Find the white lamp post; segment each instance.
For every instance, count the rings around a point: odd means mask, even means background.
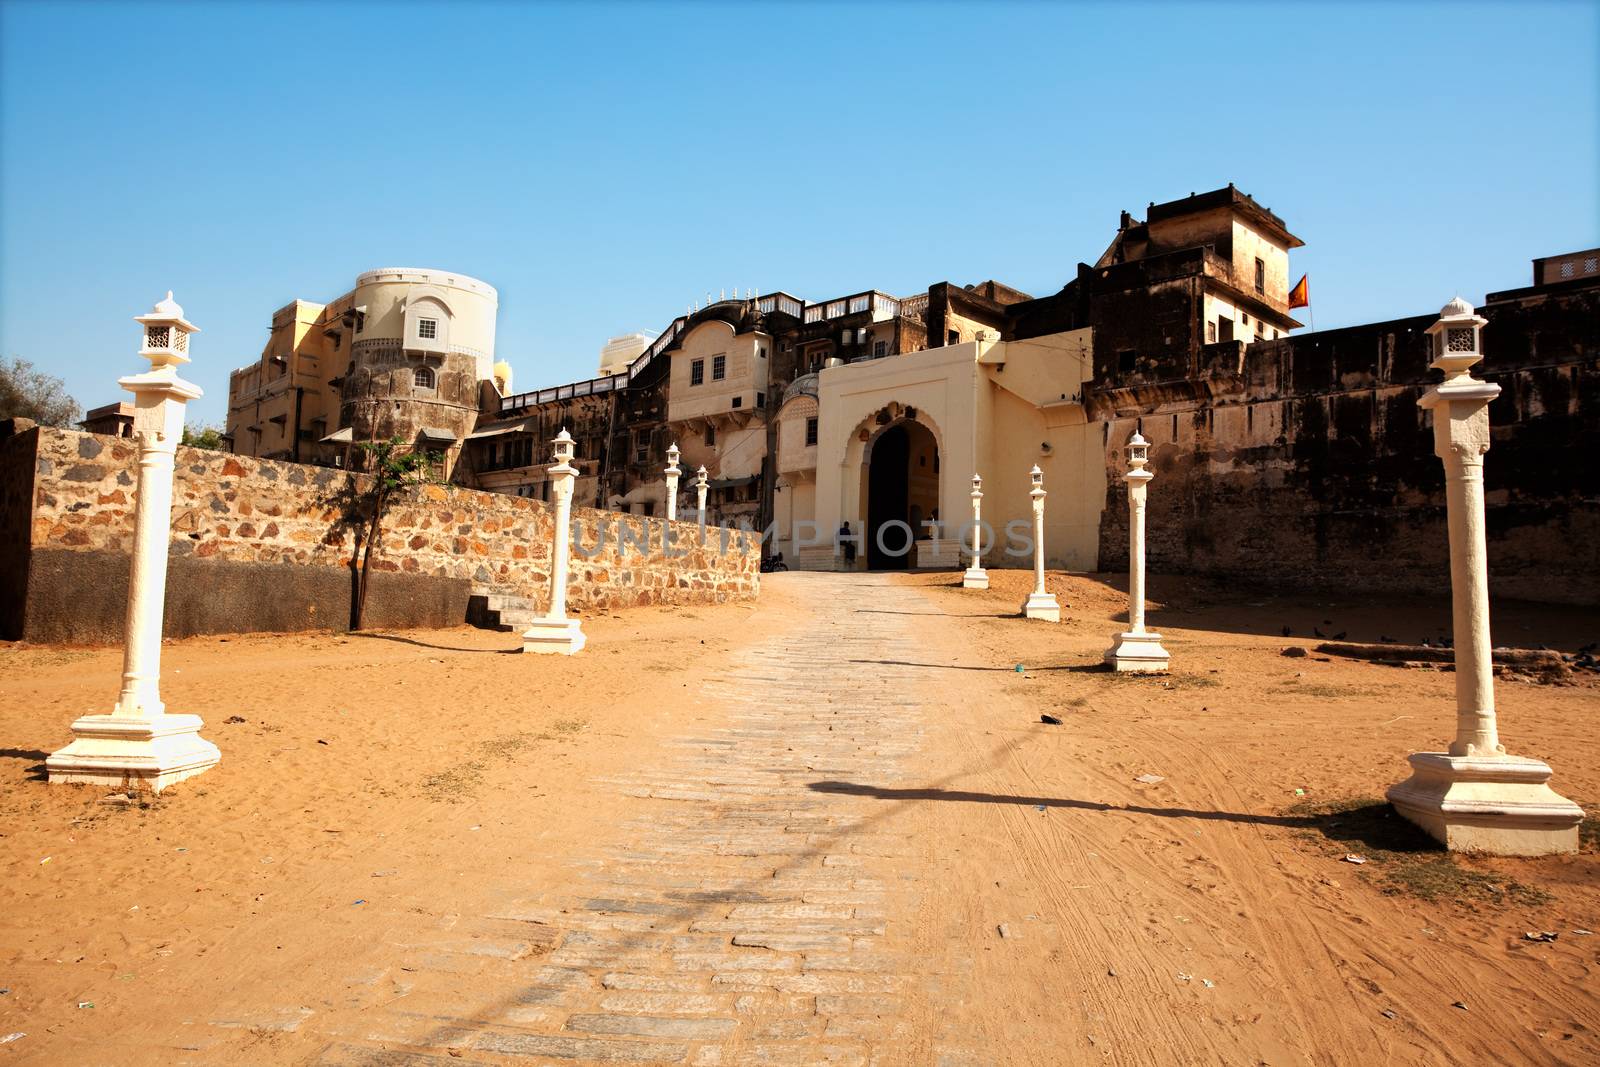
[[[983,495],[981,488],[982,480],[980,475],[975,473],[972,479],[972,487],[971,495],[973,515],[973,527],[971,547],[971,564],[963,575],[962,588],[988,589],[988,574],[981,565],[982,534],[981,511],[981,502]]]
[[[1478,851],[1502,855],[1536,855],[1577,851],[1582,809],[1548,787],[1552,769],[1540,760],[1509,755],[1499,742],[1494,701],[1482,461],[1490,445],[1489,405],[1501,387],[1471,377],[1471,367],[1481,360],[1480,331],[1486,321],[1458,296],[1442,309],[1440,319],[1427,330],[1435,338],[1433,367],[1443,372],[1443,381],[1427,391],[1418,403],[1433,414],[1435,452],[1445,466],[1451,572],[1457,716],[1456,734],[1447,752],[1419,752],[1408,757],[1413,776],[1388,790],[1388,798],[1398,811],[1454,851]]]
[[[139,354],[152,364],[147,372],[119,379],[119,385],[135,394],[134,430],[140,451],[121,692],[111,713],[85,715],[73,723],[74,741],[46,759],[48,781],[125,786],[145,785],[156,793],[172,783],[207,770],[220,761],[219,749],[198,735],[203,722],[198,715],[168,714],[159,694],[160,661],[172,507],[175,451],[183,430],[186,403],[203,395],[199,387],[177,376],[178,365],[188,362],[188,336],[199,328],[188,322],[170,293],[147,314],[135,318],[143,326],[144,342]]]
[[[1045,579],[1044,510],[1046,492],[1043,486],[1043,471],[1035,464],[1030,473],[1032,486],[1031,491],[1034,527],[1034,555],[1035,589],[1024,601],[1022,612],[1025,617],[1060,622],[1060,608],[1055,596],[1046,590]]]
[[[677,465],[681,454],[675,442],[667,450],[668,465],[665,469],[666,485],[666,520],[671,521],[676,520],[676,510],[679,479],[682,472]]]
[[[564,427],[553,441],[555,463],[547,469],[552,477],[555,497],[555,510],[551,572],[551,594],[549,611],[544,618],[534,620],[523,636],[523,652],[572,655],[581,650],[587,642],[579,619],[566,617],[566,602],[569,566],[571,505],[577,469],[570,462],[574,456],[574,441]]]
[[[1161,635],[1145,629],[1145,518],[1147,487],[1154,474],[1146,469],[1148,461],[1148,443],[1137,430],[1127,446],[1129,469],[1124,477],[1128,484],[1129,504],[1129,630],[1118,635],[1104,659],[1119,672],[1153,673],[1167,671],[1169,663],[1168,654],[1161,644]]]
[[[706,499],[708,487],[708,475],[705,466],[701,465],[697,470],[695,483],[697,499],[697,519],[699,527],[699,540],[703,545],[706,534]]]

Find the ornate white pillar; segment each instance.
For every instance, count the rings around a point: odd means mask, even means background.
[[[1447,304],[1428,332],[1435,339],[1433,367],[1443,372],[1443,381],[1427,391],[1418,403],[1433,414],[1435,451],[1445,466],[1451,574],[1457,715],[1455,736],[1447,752],[1419,752],[1409,757],[1413,777],[1389,789],[1387,796],[1398,812],[1455,851],[1478,851],[1501,855],[1535,855],[1577,851],[1582,809],[1548,787],[1552,769],[1540,760],[1509,755],[1499,741],[1495,714],[1483,486],[1483,458],[1490,446],[1489,406],[1501,387],[1471,377],[1471,367],[1480,361],[1479,336],[1486,321],[1459,297]]]
[[[962,588],[987,589],[989,583],[986,571],[981,565],[982,537],[981,502],[983,495],[981,490],[982,478],[976,472],[973,477],[971,495],[973,514],[973,524],[971,546],[971,564],[963,575]]]
[[[1035,587],[1022,606],[1022,613],[1025,617],[1060,622],[1060,607],[1054,595],[1046,591],[1045,580],[1044,508],[1046,493],[1043,487],[1043,471],[1035,464],[1030,473],[1032,487],[1031,492],[1034,528],[1034,557]]]
[[[676,513],[679,479],[682,473],[677,464],[681,454],[675,442],[667,450],[668,465],[665,469],[666,487],[666,501],[665,516],[668,521],[676,520]]]
[[[1137,430],[1128,443],[1129,469],[1124,477],[1128,485],[1129,505],[1129,630],[1119,634],[1104,659],[1119,672],[1153,673],[1167,671],[1170,657],[1161,644],[1161,634],[1145,630],[1145,519],[1147,488],[1154,474],[1146,469],[1148,461],[1148,443]]]
[[[199,387],[176,376],[178,364],[188,363],[188,337],[199,329],[187,320],[170,292],[147,315],[136,317],[145,331],[140,355],[150,361],[150,371],[120,379],[118,384],[135,394],[134,434],[140,449],[121,692],[111,713],[85,715],[72,724],[74,741],[46,759],[48,781],[131,787],[146,786],[157,792],[176,781],[201,773],[220,762],[217,746],[199,736],[200,716],[168,714],[159,694],[160,664],[173,492],[175,450],[183,431],[186,403],[203,395]]]
[[[697,520],[699,528],[699,540],[702,545],[705,541],[707,521],[706,516],[706,499],[708,487],[708,472],[702,464],[697,470],[695,483],[697,499]]]
[[[555,505],[551,576],[551,594],[549,611],[544,618],[534,620],[523,636],[523,652],[572,655],[581,650],[587,642],[579,619],[566,617],[566,604],[569,569],[571,508],[577,470],[570,462],[574,455],[574,441],[564,427],[553,441],[555,463],[547,469],[552,477]]]

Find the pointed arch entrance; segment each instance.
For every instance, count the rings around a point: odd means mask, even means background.
[[[915,564],[915,540],[929,536],[924,522],[940,519],[940,462],[937,438],[928,427],[911,418],[901,418],[880,430],[870,441],[866,456],[865,556],[869,569],[906,569]]]

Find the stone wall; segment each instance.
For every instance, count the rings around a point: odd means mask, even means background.
[[[1189,380],[1088,391],[1089,417],[1104,420],[1109,493],[1099,541],[1102,570],[1126,567],[1127,527],[1124,444],[1138,423],[1154,446],[1147,522],[1150,571],[1200,573],[1237,580],[1400,590],[1448,588],[1448,546],[1442,464],[1433,453],[1431,418],[1416,402],[1438,374],[1429,370],[1428,315],[1259,343],[1206,345],[1201,375]],[[1494,437],[1485,468],[1491,585],[1497,595],[1580,604],[1600,603],[1600,465],[1587,461],[1600,447],[1600,286],[1493,293],[1481,311],[1488,319],[1479,374],[1503,388],[1490,410]]]
[[[177,459],[166,622],[167,635],[348,628],[361,506],[369,480],[343,471],[179,447]],[[0,440],[0,561],[0,637],[40,642],[111,643],[122,639],[136,475],[136,446],[132,440],[33,427]],[[465,620],[469,596],[490,593],[529,598],[539,611],[547,607],[554,506],[541,501],[428,484],[409,491],[389,512],[369,591],[366,624],[375,627],[459,625]],[[731,534],[725,552],[715,528],[701,547],[695,525],[578,508],[573,512],[579,544],[592,558],[574,554],[568,604],[577,612],[659,603],[703,603],[755,597],[759,584],[759,543],[754,535]],[[627,523],[628,551],[621,550],[618,521]],[[674,556],[663,553],[663,538],[670,525]]]

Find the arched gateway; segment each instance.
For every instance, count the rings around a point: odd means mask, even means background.
[[[940,450],[936,432],[917,418],[914,409],[885,410],[878,415],[863,452],[861,481],[864,548],[867,566],[871,569],[905,569],[915,564],[915,541],[931,537],[929,524],[943,519],[940,485]]]

